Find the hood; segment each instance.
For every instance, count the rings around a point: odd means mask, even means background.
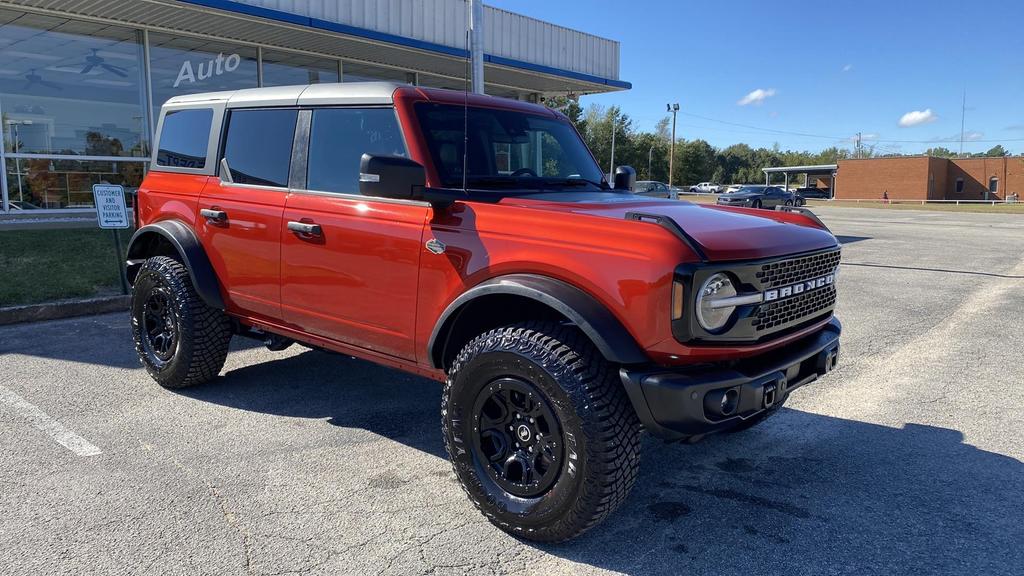
[[[624,220],[627,213],[634,212],[669,217],[700,245],[709,259],[713,261],[745,260],[779,256],[829,248],[838,245],[835,237],[827,231],[810,225],[806,226],[788,222],[782,214],[765,211],[763,216],[739,212],[732,208],[673,200],[659,200],[620,194],[583,194],[577,199],[571,194],[533,195],[504,201],[538,209],[561,211]],[[635,225],[651,225],[639,222]]]

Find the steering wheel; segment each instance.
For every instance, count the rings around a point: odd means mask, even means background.
[[[515,170],[509,175],[512,177],[522,176],[525,175],[529,175],[533,177],[538,177],[538,175],[533,169],[526,167]]]

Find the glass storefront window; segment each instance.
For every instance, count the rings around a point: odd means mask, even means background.
[[[160,106],[171,97],[185,94],[253,88],[257,86],[257,52],[255,48],[240,46],[220,41],[188,37],[175,37],[151,32],[150,37],[150,59],[154,111],[153,120],[158,119]]]
[[[144,92],[141,35],[136,30],[0,9],[0,112],[2,116],[4,150],[9,153],[144,157],[149,155]]]
[[[415,83],[415,73],[384,67],[376,66],[348,61],[344,61],[343,66],[343,82],[350,82],[379,81],[387,81],[412,84]]]
[[[419,85],[424,87],[439,88],[464,91],[469,89],[469,82],[461,79],[454,79],[426,74],[421,73],[419,76]]]
[[[92,185],[102,183],[119,184],[125,187],[126,194],[135,192],[140,185],[146,164],[138,161],[82,161],[72,160],[8,158],[6,162],[6,173],[10,211],[14,212],[44,209],[93,208]]]
[[[324,83],[335,83],[339,81],[338,69],[338,61],[299,54],[267,50],[262,50],[262,63],[263,85],[268,86],[298,85]]]

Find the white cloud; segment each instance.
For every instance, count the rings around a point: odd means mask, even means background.
[[[773,88],[764,89],[758,88],[749,93],[737,102],[738,105],[743,106],[751,104],[759,105],[764,102],[768,98],[774,96],[777,91]]]
[[[916,110],[905,113],[899,120],[899,126],[904,127],[910,127],[930,123],[935,121],[939,118],[929,108],[922,111],[918,111]]]
[[[842,67],[841,71],[845,73],[850,71],[854,68],[852,64],[846,64]]]

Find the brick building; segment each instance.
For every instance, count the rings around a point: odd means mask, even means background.
[[[835,183],[835,198],[840,199],[881,199],[886,192],[891,200],[1004,200],[1008,194],[1024,194],[1024,156],[950,159],[926,156],[839,160]]]

